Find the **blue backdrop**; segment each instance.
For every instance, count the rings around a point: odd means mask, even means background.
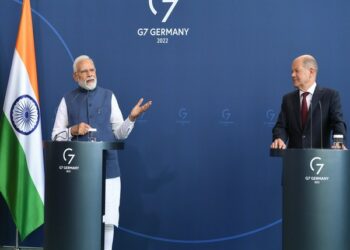
[[[118,1],[76,0],[46,1],[32,0],[33,17],[42,115],[42,127],[45,140],[49,139],[57,107],[62,96],[76,86],[72,79],[72,59],[81,54],[88,54],[95,60],[99,84],[114,91],[125,118],[140,96],[153,100],[153,107],[138,120],[135,129],[126,143],[126,148],[120,155],[122,178],[121,219],[115,242],[114,249],[136,250],[143,249],[219,250],[224,249],[255,250],[281,250],[281,161],[269,158],[269,146],[271,142],[271,129],[279,112],[282,94],[293,90],[290,78],[290,63],[296,56],[306,53],[312,54],[319,60],[318,84],[340,90],[346,121],[350,115],[348,75],[350,67],[350,2],[346,0],[264,0],[191,0],[178,0],[177,5],[159,0],[132,0]],[[0,103],[3,104],[17,34],[22,2],[15,0],[0,0]],[[0,244],[14,244],[15,229],[3,200],[0,200]],[[43,238],[42,228],[32,234],[22,245],[42,246]]]

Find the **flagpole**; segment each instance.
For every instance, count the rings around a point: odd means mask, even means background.
[[[17,227],[16,229],[16,241],[15,250],[19,250],[19,233]]]
[[[20,241],[24,239],[32,232],[44,223],[44,170],[42,146],[42,138],[39,105],[39,91],[37,81],[33,27],[30,3],[30,0],[22,0],[22,11],[11,69],[3,108],[0,112],[1,120],[0,143],[7,146],[0,146],[0,158],[1,166],[0,183],[8,183],[8,185],[0,185],[0,192],[4,198],[9,208],[16,226],[16,246],[11,246],[11,249],[19,250]],[[21,119],[13,118],[17,110],[21,110],[18,116]],[[21,107],[28,107],[28,111],[23,109]],[[38,145],[38,150],[32,150]]]

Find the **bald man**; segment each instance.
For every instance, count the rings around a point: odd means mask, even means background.
[[[292,64],[292,77],[293,85],[297,90],[287,94],[283,98],[281,109],[278,119],[273,129],[273,142],[270,147],[274,149],[297,148],[328,148],[332,147],[345,148],[344,144],[331,145],[331,135],[343,135],[345,142],[346,132],[346,125],[343,119],[341,108],[341,104],[339,95],[337,91],[331,89],[320,87],[316,82],[318,70],[318,65],[316,59],[310,55],[303,55],[296,58]]]

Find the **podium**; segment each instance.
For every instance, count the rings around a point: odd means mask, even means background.
[[[271,150],[271,156],[281,156],[283,160],[283,175],[282,179],[283,193],[283,250],[346,250],[350,249],[350,152],[342,150],[320,149],[288,149],[284,150]]]
[[[96,250],[103,249],[104,241],[104,226],[102,222],[102,217],[104,210],[105,169],[103,167],[103,150],[116,150],[123,149],[124,144],[120,142],[100,142],[71,141],[67,142],[46,142],[44,147],[45,157],[45,199],[44,250],[75,250],[79,249],[90,250]]]

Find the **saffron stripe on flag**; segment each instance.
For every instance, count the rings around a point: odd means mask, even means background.
[[[44,223],[44,174],[43,153],[39,101],[38,85],[37,81],[33,32],[31,15],[30,0],[24,0],[23,3],[22,13],[16,45],[13,58],[9,80],[7,88],[3,110],[0,119],[0,192],[4,197],[22,240],[23,240],[34,230]]]

